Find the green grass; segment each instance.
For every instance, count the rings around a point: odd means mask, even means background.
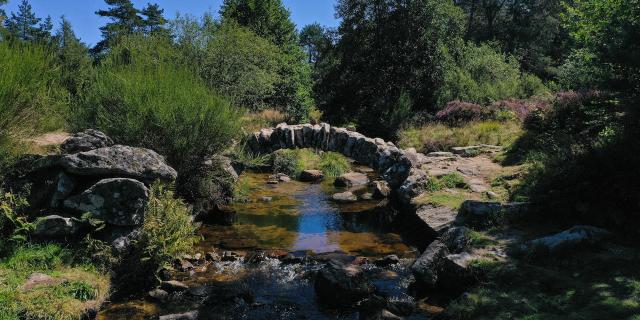
[[[464,177],[460,174],[456,172],[453,172],[440,177],[439,178],[440,184],[445,188],[467,188],[469,185],[465,182]]]
[[[552,261],[535,265],[521,262],[499,264],[494,262],[478,262],[477,269],[485,273],[486,277],[481,284],[453,302],[447,310],[454,319],[542,319],[559,320],[620,319],[636,319],[640,313],[640,275],[637,270],[637,260],[631,261],[612,258],[573,257],[562,262]]]
[[[346,157],[339,153],[333,152],[326,152],[321,155],[321,159],[318,165],[318,169],[322,171],[326,177],[335,178],[349,171],[351,166]]]
[[[498,242],[494,239],[481,232],[471,230],[468,235],[470,239],[470,245],[474,247],[484,247],[498,244]]]
[[[18,155],[24,152],[27,148],[21,144],[21,140],[43,131],[59,129],[65,126],[65,118],[67,107],[65,92],[56,81],[59,76],[58,71],[54,66],[53,58],[44,47],[32,44],[18,43],[11,44],[5,41],[0,43],[0,172],[4,171],[2,165],[7,165]]]
[[[399,136],[399,147],[404,148],[413,147],[420,151],[428,152],[435,151],[448,151],[451,147],[484,144],[507,146],[511,145],[522,133],[521,123],[513,121],[483,121],[479,122],[473,122],[461,127],[454,127],[443,124],[433,123],[417,128],[410,128],[400,131]]]
[[[71,251],[58,245],[49,244],[47,245],[26,245],[15,248],[9,256],[0,260],[0,319],[80,319],[91,310],[96,310],[106,298],[110,287],[108,274],[99,271],[93,266],[89,264],[78,264],[74,263]],[[56,279],[55,283],[37,286],[29,290],[19,289],[33,272],[44,273]]]
[[[458,209],[465,200],[474,199],[478,197],[473,194],[464,190],[454,190],[450,191],[446,190],[442,190],[429,193],[425,193],[413,199],[413,203],[417,205],[431,204],[431,205],[448,207],[454,209]]]

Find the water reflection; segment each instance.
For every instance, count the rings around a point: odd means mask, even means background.
[[[280,249],[289,251],[308,250],[318,253],[330,252],[338,250],[353,254],[372,256],[378,256],[393,253],[401,255],[412,251],[404,244],[400,236],[396,234],[383,232],[374,226],[366,223],[367,217],[376,205],[377,201],[364,201],[348,204],[337,204],[330,201],[329,197],[332,193],[340,191],[327,182],[320,184],[308,184],[295,181],[273,185],[267,185],[268,174],[260,173],[245,173],[245,177],[253,187],[249,202],[235,204],[234,208],[237,212],[237,220],[233,226],[215,227],[207,227],[201,232],[205,239],[202,246],[220,246],[232,249],[246,248],[267,249]],[[359,193],[367,191],[366,188],[356,191]],[[263,201],[266,196],[272,201]]]

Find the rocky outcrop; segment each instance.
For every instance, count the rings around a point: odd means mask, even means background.
[[[79,213],[90,212],[93,218],[99,219],[116,226],[137,226],[142,224],[144,215],[144,210],[149,198],[149,192],[143,183],[136,180],[125,178],[114,178],[112,179],[105,179],[100,181],[79,195],[69,198],[64,201],[64,206],[66,209],[73,210]]]
[[[64,217],[57,215],[51,215],[49,216],[43,217],[36,219],[33,235],[37,237],[58,238],[72,236],[76,234],[80,229],[82,224],[78,219]]]
[[[350,307],[369,296],[373,292],[374,288],[367,281],[359,267],[352,265],[347,266],[337,262],[333,261],[329,263],[317,273],[315,281],[315,291],[319,300],[328,305],[338,307]]]
[[[373,197],[378,199],[382,199],[387,197],[391,194],[391,190],[388,183],[385,181],[379,180],[381,181],[375,181],[371,183],[371,185],[373,189]]]
[[[114,242],[123,228],[129,234],[144,221],[144,211],[149,199],[149,185],[155,181],[173,182],[177,176],[176,171],[167,164],[162,156],[151,150],[113,144],[107,136],[97,130],[89,130],[71,136],[62,146],[63,155],[31,156],[26,157],[12,169],[3,183],[9,190],[31,190],[28,199],[30,205],[25,211],[36,226],[32,235],[45,238],[54,238],[80,236],[82,232],[91,232],[96,219],[105,222],[107,228],[101,231],[108,240],[113,242],[115,250],[125,252],[131,239],[123,239]],[[84,213],[89,213],[93,221],[85,221]],[[49,215],[53,211],[60,215]]]
[[[70,154],[92,150],[105,147],[109,147],[114,144],[112,140],[106,135],[102,132],[94,129],[88,129],[84,131],[77,133],[65,140],[62,144],[60,148],[63,154]]]
[[[430,244],[418,259],[414,263],[410,268],[418,282],[430,288],[437,288],[439,272],[444,264],[445,257],[449,254],[448,250],[445,244],[444,244],[437,239]]]
[[[334,185],[338,187],[348,187],[365,185],[370,182],[366,174],[355,172],[348,172],[336,178]]]
[[[422,223],[425,231],[434,238],[446,231],[456,220],[459,213],[455,210],[444,206],[422,205],[415,210],[416,214]]]
[[[67,172],[75,175],[84,176],[89,176],[126,177],[136,179],[149,184],[157,180],[168,181],[174,181],[177,177],[177,173],[174,169],[167,165],[163,157],[152,150],[119,145],[102,148],[70,155],[63,156],[52,164],[62,167]]]
[[[498,202],[489,202],[470,200],[463,202],[459,210],[460,215],[466,225],[476,229],[486,228],[504,223],[504,222],[517,219],[526,213],[528,207],[527,203],[516,202],[503,204]]]
[[[596,227],[584,225],[578,225],[559,233],[536,239],[529,241],[522,246],[521,250],[528,255],[537,255],[556,254],[565,251],[575,249],[581,246],[590,245],[595,245],[610,234],[609,231]]]
[[[446,245],[449,251],[453,253],[460,253],[466,249],[470,245],[471,241],[470,235],[471,231],[468,227],[460,226],[458,227],[452,227],[442,234],[440,238],[442,242]]]

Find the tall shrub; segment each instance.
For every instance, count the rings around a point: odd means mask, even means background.
[[[61,128],[65,125],[64,120],[67,105],[65,99],[64,92],[56,82],[58,78],[58,71],[53,66],[53,58],[44,47],[38,45],[26,43],[10,43],[5,41],[0,43],[0,172],[3,164],[20,151],[16,145],[22,139],[41,131]]]
[[[126,42],[112,50],[104,65],[99,68],[94,84],[84,94],[79,105],[75,109],[73,122],[77,129],[85,127],[95,127],[104,131],[119,143],[141,146],[153,149],[166,156],[168,161],[180,172],[185,172],[198,166],[204,158],[227,148],[240,131],[240,112],[223,99],[210,91],[197,76],[184,67],[175,62],[171,44],[155,42],[162,40],[138,38],[139,43]]]

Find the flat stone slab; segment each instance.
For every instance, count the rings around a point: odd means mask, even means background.
[[[425,205],[416,209],[416,214],[421,221],[423,221],[426,226],[432,234],[440,234],[448,229],[456,220],[458,213],[456,210],[447,207],[441,206]]]

